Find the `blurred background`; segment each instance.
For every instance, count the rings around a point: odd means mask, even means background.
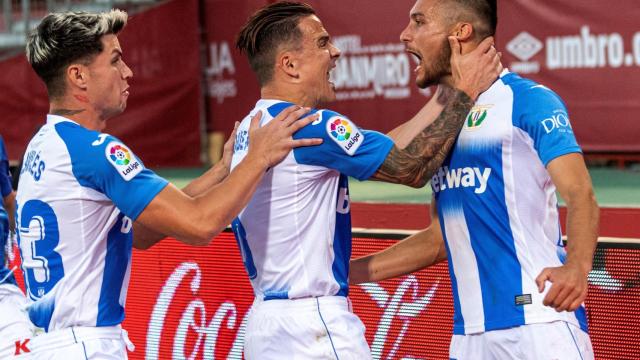
[[[271,0],[0,0],[0,128],[13,164],[20,158],[29,138],[43,122],[48,108],[45,87],[30,68],[24,57],[25,35],[47,12],[65,10],[101,11],[115,7],[127,10],[131,16],[129,24],[120,37],[126,60],[134,72],[127,112],[109,122],[107,131],[123,139],[142,158],[146,165],[155,169],[180,168],[201,168],[216,161],[220,155],[221,145],[233,127],[253,106],[259,95],[258,85],[246,59],[234,48],[234,36],[252,11]],[[554,89],[566,101],[575,133],[591,165],[616,171],[604,174],[627,181],[625,175],[637,174],[640,157],[640,127],[636,119],[640,111],[640,2],[636,0],[617,0],[614,6],[599,0],[576,0],[560,2],[549,0],[500,0],[497,46],[503,54],[505,67]],[[412,72],[414,61],[404,50],[398,36],[406,24],[413,0],[375,0],[311,1],[343,55],[333,76],[338,90],[338,101],[327,106],[347,115],[360,126],[386,132],[412,116],[431,95],[431,90],[421,91],[415,87]],[[182,173],[178,171],[175,178],[180,181]]]
[[[119,7],[130,12],[129,25],[119,37],[125,60],[134,72],[127,111],[110,121],[106,131],[121,138],[149,166],[181,187],[219,159],[222,145],[235,123],[251,110],[259,97],[259,88],[246,59],[233,47],[236,34],[251,13],[271,0],[0,0],[0,132],[6,143],[12,165],[16,168],[31,136],[44,123],[48,105],[45,87],[28,65],[24,55],[25,35],[48,12],[67,10],[101,11]],[[499,12],[497,43],[505,66],[556,91],[566,103],[573,128],[587,160],[601,211],[601,229],[587,301],[590,331],[597,359],[640,359],[640,214],[640,23],[640,0],[498,0]],[[134,251],[125,325],[138,348],[131,359],[241,359],[246,315],[253,299],[233,236],[224,232],[205,248],[187,247],[170,238],[149,251]],[[419,90],[413,82],[414,59],[407,54],[398,36],[408,22],[408,14],[415,0],[309,0],[343,54],[332,76],[338,90],[337,101],[326,106],[348,116],[359,126],[386,132],[412,117],[430,97],[433,89]],[[445,264],[397,279],[350,288],[355,312],[364,320],[374,359],[446,359],[451,331],[452,297]],[[420,189],[382,183],[352,181],[350,192],[354,231],[353,256],[358,256],[384,248],[429,223],[430,186]],[[560,208],[563,225],[567,209]]]

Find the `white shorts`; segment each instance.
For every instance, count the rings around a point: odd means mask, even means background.
[[[250,312],[246,329],[244,352],[246,360],[318,359],[361,360],[371,359],[371,353],[365,338],[365,327],[358,317],[352,313],[348,299],[341,296],[325,296],[325,297],[285,300],[255,301]]]
[[[501,330],[495,330],[477,334],[465,335],[453,335],[450,347],[450,359],[455,360],[509,360],[513,359],[526,360],[594,360],[594,355],[589,335],[573,324],[562,321],[555,322],[530,324]]]
[[[91,360],[95,359],[106,360],[117,360],[127,359],[127,350],[133,351],[133,345],[128,338],[127,332],[119,326],[113,326],[109,327],[74,327],[62,329],[39,335],[33,338],[30,343],[31,353],[31,359],[38,360]]]
[[[21,356],[29,351],[29,339],[33,336],[34,326],[31,322],[25,309],[28,303],[27,299],[20,289],[16,286],[12,284],[0,284],[0,359],[12,359],[10,358]]]

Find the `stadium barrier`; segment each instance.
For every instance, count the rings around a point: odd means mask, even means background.
[[[129,355],[131,359],[242,359],[242,350],[247,314],[253,300],[252,290],[235,241],[230,231],[218,235],[207,247],[191,247],[169,238],[146,251],[134,250],[124,325],[137,349]],[[441,263],[428,269],[396,279],[353,286],[349,290],[354,310],[366,325],[366,334],[374,359],[448,359],[448,345],[452,330],[453,307],[450,282],[446,263]],[[639,209],[604,209],[601,213],[601,233],[608,236],[600,238],[589,280],[589,293],[586,304],[591,337],[597,360],[640,359],[640,236],[637,223]],[[428,222],[427,206],[421,205],[389,205],[354,203],[352,207],[354,228],[352,257],[358,257],[383,249],[421,228]],[[377,228],[398,225],[410,230],[375,230],[373,224]],[[16,276],[22,287],[22,273],[18,270]]]
[[[242,359],[242,346],[248,311],[253,299],[251,287],[242,264],[242,260],[232,233],[226,232],[217,237],[209,246],[202,248],[189,247],[169,238],[148,251],[135,251],[133,260],[125,326],[137,347],[130,359]],[[442,263],[428,269],[393,280],[352,286],[350,292],[353,308],[367,327],[366,334],[374,359],[448,359],[448,345],[452,330],[453,307],[449,277],[446,263]],[[640,333],[637,325],[640,321],[640,240],[602,238],[599,244],[590,278],[589,295],[586,302],[590,331],[597,359],[640,359]],[[407,234],[366,231],[354,233],[353,256],[357,257],[388,247]]]

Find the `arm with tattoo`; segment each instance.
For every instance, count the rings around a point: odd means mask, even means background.
[[[419,188],[424,186],[443,162],[454,143],[467,115],[475,103],[465,92],[454,89],[443,110],[436,120],[413,139],[406,148],[402,149],[394,146],[383,163],[371,179],[393,183],[397,183]]]
[[[493,46],[493,38],[489,37],[481,42],[477,48],[466,54],[462,55],[460,45],[455,37],[448,37],[452,49],[451,66],[452,70],[451,83],[455,89],[442,88],[443,92],[439,94],[438,102],[445,104],[444,108],[436,120],[420,132],[402,150],[395,145],[371,179],[407,185],[418,188],[424,186],[442,164],[453,145],[468,113],[472,108],[479,94],[486,90],[495,81],[502,70],[499,56]],[[428,112],[421,112],[416,116],[421,117],[429,117]],[[417,123],[421,123],[422,119],[417,119]]]

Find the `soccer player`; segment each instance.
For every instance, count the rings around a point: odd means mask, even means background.
[[[14,230],[13,214],[15,209],[15,193],[12,189],[8,158],[2,137],[0,137],[0,266],[0,358],[7,358],[29,352],[28,343],[33,334],[33,325],[30,321],[25,311],[27,300],[25,296],[18,287],[13,273],[14,269],[8,269],[7,264],[9,252],[13,252],[13,243],[10,235]]]
[[[450,349],[450,359],[594,359],[583,303],[587,293],[587,280],[597,239],[598,211],[589,175],[573,133],[566,108],[560,97],[548,88],[505,70],[494,84],[477,99],[450,154],[431,180],[433,195],[431,205],[432,223],[428,228],[379,253],[352,261],[350,279],[352,283],[377,281],[409,273],[448,259],[454,302],[454,326]],[[410,20],[401,37],[407,48],[419,58],[425,69],[418,74],[418,86],[452,82],[448,64],[449,48],[444,45],[447,35],[455,35],[461,43],[463,53],[473,51],[483,39],[495,33],[497,20],[496,0],[418,0],[410,12]],[[557,207],[556,189],[567,202],[567,249],[563,245]],[[407,143],[412,131],[405,128],[404,135],[396,137],[397,143]],[[412,134],[420,132],[417,122]]]
[[[66,12],[47,15],[29,37],[27,45],[27,58],[35,71],[47,86],[50,108],[46,123],[28,144],[18,184],[16,222],[28,297],[33,301],[29,308],[29,316],[33,323],[48,332],[33,339],[29,345],[35,359],[127,359],[126,347],[132,349],[125,333],[121,328],[129,278],[132,242],[139,247],[148,247],[164,236],[173,236],[188,244],[204,245],[231,221],[248,201],[265,171],[283,159],[294,146],[320,144],[320,139],[292,140],[291,133],[314,120],[313,115],[296,122],[308,109],[289,107],[273,122],[258,129],[259,113],[251,122],[249,131],[252,147],[245,162],[227,176],[231,143],[227,143],[226,159],[181,191],[145,167],[140,159],[121,141],[101,131],[105,128],[107,120],[123,112],[126,106],[132,72],[123,59],[123,51],[116,37],[128,22],[126,12],[115,10],[105,13]]]
[[[351,233],[348,176],[407,184],[416,187],[423,186],[443,160],[476,96],[496,79],[500,70],[499,58],[489,39],[468,56],[453,55],[451,61],[459,71],[440,116],[403,150],[395,147],[392,140],[377,132],[360,129],[348,117],[326,109],[313,109],[320,119],[296,132],[294,138],[324,138],[323,144],[308,151],[293,150],[282,163],[268,171],[250,202],[232,225],[255,293],[255,301],[247,324],[244,355],[248,359],[328,359],[371,359],[362,322],[351,312],[348,297],[348,268],[351,250]],[[321,103],[335,100],[335,89],[328,76],[340,54],[312,8],[304,3],[278,2],[262,8],[251,17],[238,36],[237,45],[247,56],[261,86],[261,99],[239,126],[232,166],[241,166],[252,148],[245,140],[251,116],[261,110],[265,115],[262,122],[267,123],[292,103],[315,108]],[[417,117],[429,119],[430,110],[424,108]]]

